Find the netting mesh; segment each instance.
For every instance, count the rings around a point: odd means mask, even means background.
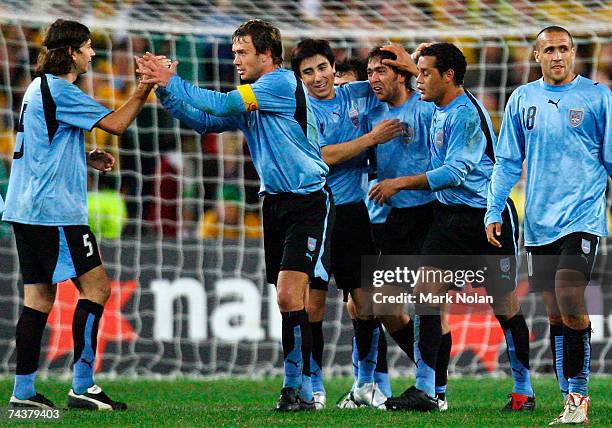
[[[97,130],[87,136],[88,144],[112,150],[118,160],[118,167],[111,175],[90,174],[90,222],[101,244],[105,264],[113,281],[113,295],[106,309],[98,349],[100,371],[113,374],[170,374],[211,375],[267,373],[277,371],[281,364],[280,327],[273,289],[264,281],[258,180],[240,132],[201,136],[175,122],[151,97],[133,127],[119,139]],[[239,82],[232,63],[230,35],[238,23],[258,16],[281,26],[286,54],[302,36],[329,37],[339,60],[353,55],[365,56],[371,47],[390,40],[413,48],[419,41],[450,40],[458,44],[469,59],[466,86],[485,103],[498,130],[505,101],[517,86],[539,77],[539,67],[531,61],[532,39],[540,28],[551,23],[566,25],[575,35],[578,47],[577,72],[610,85],[612,48],[611,3],[607,1],[365,1],[145,1],[5,1],[0,2],[0,193],[5,194],[18,114],[25,89],[30,82],[41,39],[41,28],[59,16],[80,19],[94,29],[93,44],[97,53],[90,72],[78,79],[79,87],[109,107],[118,107],[134,89],[134,56],[149,50],[180,60],[179,75],[203,87],[227,92]],[[451,373],[506,373],[505,341],[493,315],[474,314],[451,319],[454,341]],[[0,374],[14,371],[14,327],[18,316],[21,289],[16,252],[9,227],[0,225]],[[70,334],[73,306],[77,295],[72,284],[60,285],[57,306],[51,316],[42,359],[42,371],[69,372],[72,342]],[[338,293],[330,291],[324,329],[326,340],[324,362],[328,372],[349,374],[352,330]],[[610,374],[611,296],[605,288],[588,287],[603,305],[593,310],[593,372]],[[532,330],[533,369],[550,372],[547,320],[536,297],[527,294],[524,280],[520,289],[524,298],[523,309]],[[388,357],[392,370],[403,372],[412,370],[406,358],[394,344]],[[523,205],[520,183],[513,194],[519,206]]]

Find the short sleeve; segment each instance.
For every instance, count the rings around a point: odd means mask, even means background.
[[[56,85],[60,87],[59,91],[50,90],[56,105],[56,116],[58,121],[63,122],[82,129],[90,131],[100,120],[113,111],[102,105],[86,94],[73,84],[61,82],[56,82],[54,86]]]

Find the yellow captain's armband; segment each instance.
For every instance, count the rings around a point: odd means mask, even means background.
[[[247,112],[253,111],[258,109],[258,105],[257,100],[253,91],[250,84],[241,85],[237,86],[237,90],[238,90],[242,98]]]

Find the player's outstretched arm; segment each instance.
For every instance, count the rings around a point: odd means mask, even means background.
[[[207,133],[219,133],[238,128],[237,116],[219,117],[214,116],[200,110],[184,102],[179,100],[162,87],[158,87],[155,92],[163,107],[175,118],[179,120],[184,124],[197,132],[202,134]]]
[[[371,188],[368,195],[371,200],[377,204],[381,205],[388,201],[395,194],[402,190],[430,190],[430,186],[425,173],[412,176],[404,176],[391,179],[382,180]]]
[[[142,57],[137,57],[136,60],[138,67],[136,71],[141,77],[141,81],[145,83],[154,84],[164,87],[174,96],[178,99],[200,110],[219,117],[241,114],[247,111],[243,97],[238,89],[227,93],[227,94],[200,88],[182,79],[175,73],[177,62],[173,62],[171,67],[169,68],[156,59],[157,58],[148,52]]]
[[[124,104],[116,110],[106,116],[98,122],[96,126],[105,131],[115,135],[121,135],[129,126],[140,112],[146,101],[154,85],[140,82],[134,92]]]
[[[325,163],[331,166],[351,159],[371,147],[387,142],[401,134],[404,130],[404,127],[398,119],[388,119],[380,122],[368,133],[354,140],[348,142],[337,144],[324,146],[322,149],[322,156]]]

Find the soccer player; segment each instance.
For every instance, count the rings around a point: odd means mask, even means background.
[[[354,57],[340,62],[337,62],[334,67],[335,71],[334,84],[337,86],[347,83],[357,81],[367,81],[366,62],[360,58]]]
[[[376,48],[369,53],[367,67],[368,78],[376,97],[383,102],[369,112],[368,119],[371,126],[375,126],[382,121],[390,119],[400,119],[405,128],[403,134],[384,145],[377,146],[376,151],[378,180],[391,180],[408,175],[413,175],[430,169],[429,135],[434,109],[433,104],[422,100],[420,95],[410,87],[410,74],[416,74],[416,65],[412,61],[412,69],[407,72],[385,63],[397,59],[396,53]],[[430,227],[433,215],[435,196],[430,190],[401,190],[384,202],[392,207],[385,223],[384,238],[382,244],[382,254],[415,256],[420,254],[425,237]],[[411,360],[418,361],[414,357],[414,321],[404,313],[381,317],[390,334]],[[434,367],[436,372],[436,396],[439,410],[446,410],[448,406],[446,395],[447,371],[452,343],[451,335],[448,325],[444,322],[440,350]],[[425,45],[422,45],[415,52],[416,56]]]
[[[433,212],[433,222],[424,240],[422,250],[425,273],[454,267],[436,255],[469,255],[471,260],[481,260],[487,266],[489,280],[487,290],[494,298],[493,309],[505,335],[514,384],[506,410],[534,410],[535,400],[529,377],[529,333],[515,293],[516,279],[516,256],[518,236],[516,212],[510,199],[504,199],[499,213],[505,220],[498,237],[501,247],[490,245],[482,231],[487,201],[486,197],[494,160],[495,137],[490,119],[485,109],[463,86],[466,64],[466,59],[457,47],[449,43],[436,43],[422,50],[418,62],[417,86],[423,100],[433,102],[435,106],[430,133],[431,170],[424,173],[383,180],[371,190],[370,197],[379,203],[384,202],[404,189],[434,191],[438,204]],[[392,397],[387,402],[386,409],[430,411],[438,408],[435,393],[435,367],[442,343],[440,305],[425,305],[417,301],[414,325],[416,372],[416,385],[408,389],[399,397]],[[436,295],[446,292],[446,285],[422,281],[416,284],[415,292],[417,296],[429,293]],[[484,255],[495,256],[499,263],[491,263]],[[386,60],[388,64],[403,67],[402,62]]]
[[[552,26],[544,29],[537,35],[534,52],[535,60],[540,64],[543,77],[516,89],[510,98],[505,110],[488,197],[488,207],[485,221],[488,240],[495,246],[500,246],[500,231],[506,226],[501,214],[508,195],[521,176],[523,160],[527,162],[527,189],[524,228],[531,290],[542,292],[550,323],[550,341],[559,385],[565,400],[564,411],[550,424],[587,424],[590,399],[588,390],[591,326],[584,298],[585,288],[589,281],[601,237],[607,236],[606,205],[605,195],[608,175],[612,174],[612,99],[609,88],[575,74],[574,67],[576,49],[571,34],[562,27]]]
[[[146,78],[142,81],[158,84],[161,88],[158,93],[163,105],[175,116],[199,132],[221,132],[233,129],[241,129],[247,140],[255,167],[261,179],[260,195],[264,196],[263,207],[264,244],[267,280],[277,286],[277,298],[282,318],[282,342],[284,357],[284,383],[276,408],[280,411],[313,410],[314,406],[310,373],[311,331],[305,306],[310,280],[328,280],[329,244],[328,236],[333,228],[334,204],[326,183],[328,168],[321,158],[317,127],[308,97],[301,81],[292,72],[282,68],[282,45],[280,31],[270,24],[260,20],[250,20],[240,26],[232,35],[234,62],[242,81],[249,82],[226,94],[195,87],[175,74],[176,62],[169,68],[150,54],[138,59],[140,73]]]
[[[335,64],[335,75],[334,84],[338,86],[350,82],[367,80],[367,61],[354,57]],[[390,205],[377,205],[366,197],[365,201],[369,216],[374,245],[377,253],[381,252],[384,237],[385,223],[390,209]],[[377,362],[374,374],[375,383],[379,386],[381,391],[388,397],[392,395],[388,372],[387,353],[387,339],[382,325],[379,329]],[[378,182],[375,169],[376,165],[376,146],[368,149],[368,160],[370,168],[368,172],[368,190]],[[354,380],[353,389],[357,386],[358,376],[358,367],[359,355],[356,344],[355,337],[353,338],[352,360],[354,369]],[[338,403],[338,408],[351,408],[357,406],[350,390]],[[347,307],[351,319],[355,319],[355,308],[350,297]]]
[[[306,39],[301,41],[293,51],[291,63],[293,69],[302,80],[307,88],[322,138],[321,142],[323,159],[330,167],[328,182],[333,194],[336,205],[336,219],[331,236],[331,256],[330,273],[334,275],[337,287],[343,291],[345,302],[350,294],[354,308],[350,313],[354,328],[354,351],[357,355],[357,382],[354,386],[353,395],[358,405],[379,406],[391,395],[387,376],[382,376],[375,382],[378,345],[382,331],[380,322],[362,313],[362,301],[360,271],[361,256],[376,254],[371,232],[368,213],[365,203],[368,168],[366,154],[367,150],[385,142],[400,134],[403,128],[397,119],[383,121],[369,133],[365,134],[366,114],[378,102],[367,82],[363,82],[334,87],[334,55],[327,40]],[[319,409],[325,406],[325,392],[321,375],[323,344],[322,326],[328,282],[315,278],[310,284],[309,305],[309,315],[313,337],[313,358],[311,365],[315,403]]]
[[[9,407],[54,408],[53,403],[35,390],[35,384],[43,332],[55,299],[57,283],[72,278],[81,295],[76,307],[72,327],[74,345],[73,380],[68,396],[68,407],[99,410],[124,410],[127,405],[112,400],[94,382],[93,375],[98,329],[104,306],[110,295],[109,279],[102,265],[95,237],[88,226],[87,209],[87,165],[104,172],[111,170],[115,161],[112,155],[97,149],[85,155],[83,131],[97,127],[116,135],[122,134],[140,111],[153,85],[139,84],[132,96],[116,111],[109,110],[82,92],[74,83],[78,76],[86,72],[95,53],[91,45],[90,30],[78,22],[59,19],[46,31],[36,70],[37,76],[28,87],[23,100],[17,132],[17,139],[6,199],[6,210],[2,219],[13,224],[24,289],[24,306],[16,327],[16,377]]]

